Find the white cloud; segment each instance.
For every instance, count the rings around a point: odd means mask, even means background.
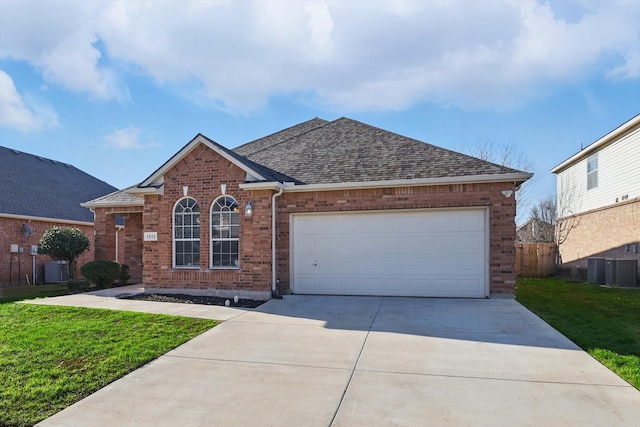
[[[29,97],[23,98],[16,88],[12,78],[4,71],[0,69],[0,126],[25,131],[37,131],[43,128],[57,126],[57,117],[54,111],[31,100]]]
[[[144,135],[144,132],[137,128],[132,126],[120,129],[118,129],[109,134],[104,136],[107,148],[112,148],[121,150],[142,149],[158,146],[153,142],[142,142],[141,140]]]
[[[46,0],[5,0],[0,17],[0,58],[4,57],[27,61],[41,71],[46,81],[72,91],[87,94],[102,99],[128,100],[128,89],[118,80],[117,75],[113,69],[100,63],[104,54],[96,46],[98,41],[97,30],[101,17],[111,5],[109,1],[74,2],[53,2]]]
[[[265,107],[273,96],[304,94],[309,102],[325,108],[348,111],[404,109],[421,102],[433,102],[465,108],[497,108],[514,106],[540,94],[542,88],[586,78],[640,78],[640,3],[629,0],[564,2],[534,0],[456,1],[391,0],[347,1],[192,1],[170,2],[134,1],[53,2],[32,0],[12,2],[0,19],[0,56],[25,60],[40,68],[48,83],[104,99],[127,100],[129,95],[124,82],[131,72],[151,78],[155,83],[172,88],[200,105],[211,105],[237,112],[248,112]]]

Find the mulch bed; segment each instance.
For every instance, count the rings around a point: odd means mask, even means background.
[[[229,307],[255,308],[263,304],[265,301],[246,299],[239,299],[237,304],[234,303],[233,298],[226,298],[211,296],[201,296],[182,294],[154,294],[145,293],[125,297],[124,299],[141,300],[145,301],[164,302],[210,305],[224,306],[227,299],[230,303]]]

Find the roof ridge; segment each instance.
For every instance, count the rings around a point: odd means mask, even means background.
[[[3,146],[0,146],[0,148],[5,149],[12,152],[17,155],[26,155],[41,161],[49,161],[54,164],[58,164],[80,170],[69,163],[59,160],[52,159],[38,155],[11,148]]]
[[[315,118],[305,121],[265,136],[251,141],[234,148],[233,151],[254,143],[258,141],[263,140],[278,134],[283,133],[298,126],[311,122],[315,120],[321,120],[325,122],[312,129],[298,133],[290,137],[278,142],[276,142],[266,147],[261,148],[254,151],[247,155],[247,156],[255,154],[281,144],[290,140],[301,136],[314,131],[327,125],[333,123],[333,121],[329,121],[316,117]]]

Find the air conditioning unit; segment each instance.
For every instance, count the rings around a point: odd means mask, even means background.
[[[605,284],[609,286],[630,287],[635,287],[638,285],[637,274],[637,259],[605,259]]]
[[[69,270],[66,261],[52,261],[44,264],[44,273],[45,283],[63,283],[69,281]]]
[[[587,258],[588,265],[587,272],[587,282],[592,283],[601,284],[599,285],[605,284],[605,258]]]

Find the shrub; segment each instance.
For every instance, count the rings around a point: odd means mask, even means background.
[[[96,285],[97,288],[101,289],[113,287],[115,281],[120,277],[121,271],[121,267],[119,263],[109,260],[96,260],[85,264],[81,267],[81,271],[84,277]]]
[[[90,285],[89,281],[82,279],[75,279],[67,282],[66,285],[71,292],[76,293],[86,292],[90,290]]]
[[[121,263],[120,268],[120,272],[118,280],[120,285],[123,286],[127,285],[128,281],[130,278],[129,270],[130,270],[129,266]]]

